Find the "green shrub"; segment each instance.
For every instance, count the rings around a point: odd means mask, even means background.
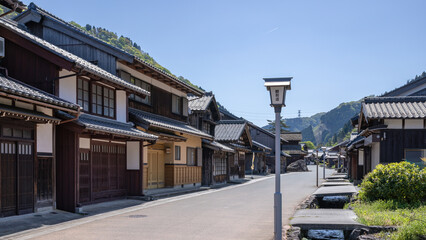
[[[399,163],[393,163],[386,165],[379,164],[376,169],[366,175],[360,186],[359,198],[366,201],[385,200],[392,200],[401,203],[417,203],[426,201],[426,169],[420,170],[420,168],[414,164],[409,163],[404,161]]]

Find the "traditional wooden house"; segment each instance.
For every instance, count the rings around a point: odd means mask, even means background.
[[[227,173],[229,158],[234,156],[233,153],[235,152],[233,149],[213,140],[204,139],[202,146],[203,155],[202,170],[202,185],[208,186],[226,182],[228,178],[228,171]],[[215,125],[220,121],[221,117],[214,95],[210,92],[206,92],[202,97],[192,96],[188,96],[190,113],[189,118],[190,125],[206,133],[214,136]]]
[[[406,84],[393,90],[382,95],[381,97],[386,97],[407,96],[426,96],[426,77],[423,73],[423,76],[409,82]]]
[[[302,142],[302,133],[300,132],[287,132],[281,134],[281,138],[283,138],[288,143],[281,145],[281,150],[285,153],[290,155],[292,157],[287,157],[286,166],[287,166],[293,162],[302,159],[304,159],[304,156],[307,155],[307,152],[302,150],[300,143],[301,140]]]
[[[426,96],[390,97],[365,98],[362,103],[358,127],[361,136],[365,137],[364,142],[364,172],[369,172],[375,168],[379,163],[384,163],[399,162],[404,160],[415,163],[422,167],[426,166],[426,162],[421,160],[426,157]]]
[[[231,148],[235,150],[235,153],[231,155],[229,159],[228,166],[228,170],[229,180],[231,180],[245,177],[245,154],[250,152],[253,145],[248,125],[245,120],[222,120],[218,122],[215,128],[215,140],[226,145]]]
[[[154,133],[161,139],[157,144],[148,146],[144,145],[144,160],[143,165],[145,174],[143,178],[143,189],[161,188],[167,186],[182,187],[201,183],[201,158],[201,143],[202,139],[213,139],[211,136],[191,127],[187,124],[188,116],[188,104],[187,97],[188,93],[198,96],[202,95],[203,91],[188,84],[140,59],[88,34],[83,30],[67,22],[31,3],[26,11],[15,19],[21,23],[25,24],[32,33],[97,65],[111,74],[117,75],[129,83],[150,92],[150,97],[143,94],[135,93],[130,94],[128,104],[131,120],[138,124],[139,129]]]
[[[23,83],[8,76],[7,69],[1,67],[0,80],[0,162],[0,217],[36,212],[45,208],[52,209],[56,202],[56,185],[54,181],[55,173],[54,169],[56,161],[55,154],[55,126],[61,124],[61,120],[54,116],[54,111],[60,110],[76,116],[79,114],[79,106]],[[8,54],[13,54],[8,48],[6,43],[6,50]]]
[[[57,208],[70,211],[82,205],[132,194],[142,195],[142,166],[143,146],[156,141],[157,137],[151,134],[138,130],[128,123],[127,115],[128,95],[137,94],[145,97],[151,95],[148,91],[127,82],[120,78],[77,56],[47,42],[20,28],[17,24],[0,19],[0,35],[5,38],[6,56],[2,59],[1,66],[7,68],[10,76],[36,87],[65,100],[81,106],[82,112],[80,116],[69,114],[65,111],[58,111],[56,115],[65,120],[55,128],[56,134],[54,155],[56,159],[55,165],[56,171],[56,200]]]

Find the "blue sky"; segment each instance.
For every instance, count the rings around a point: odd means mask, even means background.
[[[395,1],[391,0],[359,1],[326,0],[320,1],[272,1],[226,0],[204,1],[200,0],[116,1],[75,1],[40,0],[35,2],[39,6],[68,21],[72,20],[82,25],[89,24],[105,28],[118,34],[130,37],[161,64],[177,75],[181,75],[207,90],[214,92],[216,99],[236,115],[241,116],[261,126],[266,125],[266,119],[274,119],[273,110],[269,105],[269,96],[263,85],[263,77],[293,77],[292,89],[288,94],[282,114],[285,118],[296,117],[299,109],[303,116],[310,116],[318,112],[330,110],[342,102],[358,100],[372,94],[377,95],[393,89],[426,70],[426,1],[420,0]]]

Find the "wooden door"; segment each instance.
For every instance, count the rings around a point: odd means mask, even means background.
[[[1,216],[9,216],[19,214],[24,214],[33,212],[34,206],[34,154],[33,143],[21,142],[1,142],[0,147],[1,157]]]
[[[91,171],[90,156],[89,149],[80,149],[79,160],[79,202],[81,203],[90,202],[91,200]]]
[[[18,214],[24,214],[33,212],[34,200],[34,154],[33,143],[19,142],[18,145]]]
[[[1,163],[0,167],[1,171],[1,217],[9,216],[17,214],[17,162],[16,147],[16,143],[12,142],[1,142]]]
[[[53,202],[53,159],[50,157],[38,157],[37,162],[37,207],[43,207],[52,206]]]
[[[164,155],[162,151],[149,151],[148,154],[148,189],[163,188],[165,185],[165,176]]]

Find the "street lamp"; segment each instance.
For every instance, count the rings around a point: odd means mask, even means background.
[[[323,153],[323,179],[325,179],[325,175],[326,161],[326,147],[322,147]]]
[[[280,145],[280,132],[281,128],[280,123],[280,118],[281,108],[285,106],[285,101],[286,91],[291,89],[291,82],[292,76],[287,78],[264,78],[265,86],[270,93],[271,106],[274,107],[275,115],[275,183],[274,206],[274,230],[275,240],[282,240],[282,196],[280,190],[280,172],[281,168],[280,157],[281,150]]]

